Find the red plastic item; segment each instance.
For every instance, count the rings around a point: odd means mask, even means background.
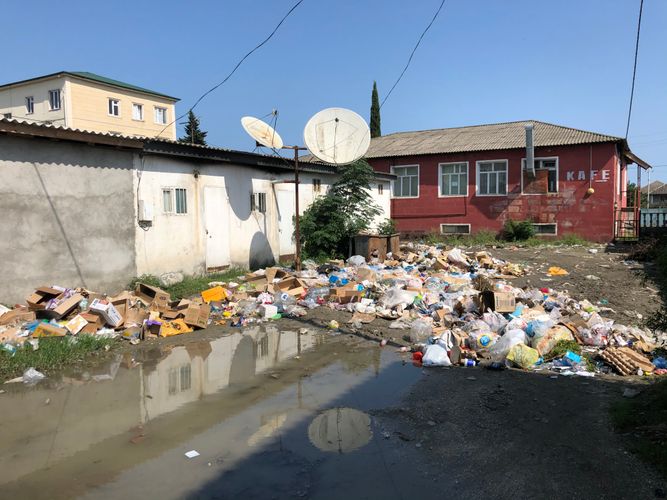
[[[540,288],[540,291],[545,294],[548,294],[549,293],[549,289],[547,288]]]
[[[419,351],[417,351],[413,353],[412,357],[414,361],[419,361],[420,363],[423,357],[423,353]]]

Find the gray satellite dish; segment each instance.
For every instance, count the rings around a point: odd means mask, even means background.
[[[305,144],[311,153],[323,162],[339,165],[352,163],[362,157],[367,151],[370,145],[370,130],[364,119],[356,113],[350,110],[342,108],[327,108],[315,114],[307,123],[304,130],[304,138]]]
[[[372,439],[371,421],[367,414],[353,408],[334,408],[317,415],[308,427],[308,435],[311,443],[322,451],[344,453],[348,453],[365,445]]]
[[[283,147],[283,142],[280,136],[271,126],[259,119],[251,116],[246,116],[241,118],[241,123],[246,132],[258,143],[273,149],[279,149]]]

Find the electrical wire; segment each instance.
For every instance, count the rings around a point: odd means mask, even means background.
[[[438,8],[433,17],[421,34],[417,42],[410,55],[406,64],[398,78],[380,104],[380,109],[382,107],[402,78],[407,70],[417,49],[426,33],[431,27],[435,21],[438,16],[444,5],[446,0],[442,0]]]
[[[206,97],[228,81],[247,58],[264,45],[273,37],[280,27],[292,13],[304,0],[298,0],[282,18],[269,35],[261,42],[243,56],[228,75],[219,83],[211,88],[201,95],[189,109],[187,112],[181,115],[168,124],[157,134],[156,139],[168,128],[176,122],[186,116],[191,111]]]
[[[630,98],[627,121],[625,137],[627,141],[630,125],[632,110],[637,66],[638,54],[640,35],[641,23],[643,7],[644,0],[640,0],[640,4],[637,28],[633,72],[631,89]]]

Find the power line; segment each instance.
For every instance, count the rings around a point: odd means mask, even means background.
[[[266,38],[243,56],[228,75],[219,83],[201,95],[189,109],[187,112],[176,118],[168,124],[158,133],[156,137],[159,137],[166,129],[185,116],[191,111],[208,95],[224,84],[230,79],[245,60],[252,54],[268,42],[274,35],[285,21],[292,13],[304,0],[298,0],[289,10]]]
[[[431,27],[435,21],[438,16],[444,5],[446,0],[442,0],[438,8],[433,17],[421,34],[417,42],[410,55],[406,64],[398,78],[380,104],[380,109],[382,107],[402,78],[407,70],[417,49],[426,33]]]
[[[641,21],[642,17],[643,5],[644,0],[640,0],[640,6],[638,20],[635,49],[632,82],[630,98],[629,106],[626,129],[625,137],[627,140],[630,125],[632,109],[634,93],[636,74],[637,67],[638,53],[640,35]]]

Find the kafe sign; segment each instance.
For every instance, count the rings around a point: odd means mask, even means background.
[[[608,182],[610,178],[610,170],[595,170],[593,169],[589,171],[590,178],[594,182]],[[566,172],[566,181],[585,181],[590,179],[587,177],[587,171],[583,170],[576,171],[572,170]]]

